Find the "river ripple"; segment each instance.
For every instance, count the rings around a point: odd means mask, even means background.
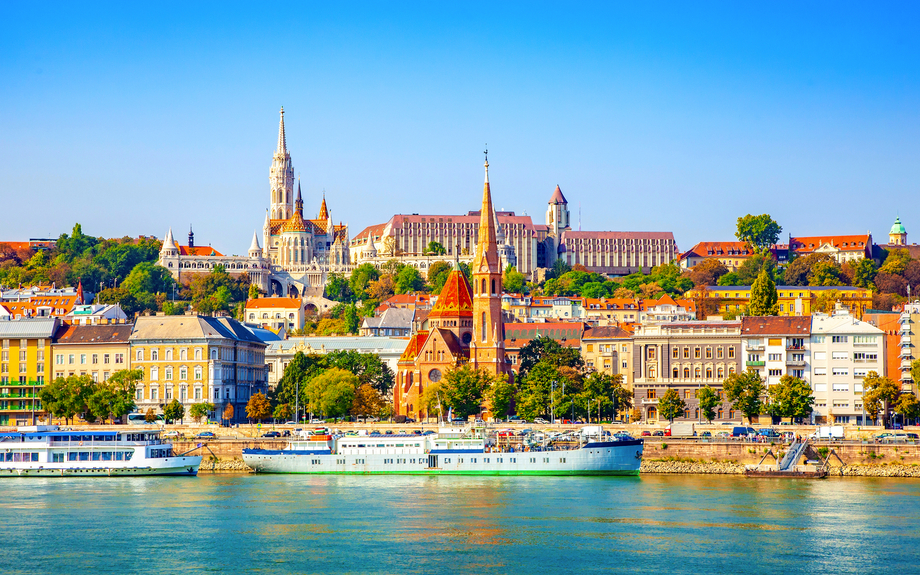
[[[514,478],[201,475],[197,478],[2,479],[0,487],[4,502],[0,510],[0,572],[7,574],[64,573],[520,573],[668,572],[673,573],[917,573],[920,508],[920,481],[883,478],[852,478],[809,481],[754,479],[732,476],[643,476],[639,478]]]

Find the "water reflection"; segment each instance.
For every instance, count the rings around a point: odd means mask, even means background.
[[[205,476],[190,478],[11,479],[1,482],[5,503],[0,509],[0,541],[8,542],[0,559],[1,573],[132,573],[147,565],[158,572],[275,573],[391,572],[411,573],[474,572],[602,572],[668,571],[674,573],[725,572],[788,573],[808,569],[825,573],[874,572],[915,562],[918,482],[888,479],[832,479],[821,481],[760,480],[728,476],[643,476],[639,478],[535,478],[300,476]]]

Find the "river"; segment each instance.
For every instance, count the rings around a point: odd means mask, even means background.
[[[645,476],[634,478],[265,476],[215,475],[190,478],[0,479],[0,574],[68,573],[633,573],[914,573],[920,556],[920,481],[883,478],[842,478],[810,481],[751,479],[735,476]]]

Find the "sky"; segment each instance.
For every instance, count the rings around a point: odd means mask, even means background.
[[[0,242],[68,233],[77,221],[89,235],[108,237],[152,235],[162,238],[171,226],[180,240],[193,224],[197,246],[209,244],[226,254],[245,254],[255,229],[260,233],[269,199],[269,170],[277,138],[279,108],[284,105],[288,146],[303,189],[306,217],[316,217],[324,190],[333,219],[349,224],[351,236],[398,213],[461,214],[481,205],[484,149],[488,144],[491,188],[496,206],[544,222],[547,203],[557,183],[567,198],[575,229],[604,231],[671,231],[682,251],[701,241],[732,240],[739,215],[769,213],[783,226],[783,236],[871,233],[881,243],[898,214],[912,239],[920,236],[916,197],[920,178],[920,5],[908,2],[507,2],[235,3],[173,2],[136,3],[0,2]]]

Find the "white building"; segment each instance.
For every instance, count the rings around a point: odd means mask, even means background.
[[[301,352],[307,355],[323,355],[336,351],[355,351],[361,353],[372,353],[378,356],[395,375],[398,361],[409,343],[409,339],[386,337],[292,337],[282,341],[270,342],[265,352],[265,360],[268,365],[268,382],[269,388],[274,389],[280,380],[286,367],[292,360],[296,353]]]
[[[812,315],[811,347],[812,386],[815,399],[813,416],[829,423],[844,424],[864,424],[863,379],[871,370],[885,376],[885,332],[867,322],[861,321],[849,314],[848,310],[839,308],[831,315],[816,313]]]
[[[782,376],[789,375],[810,382],[811,378],[811,353],[810,349],[812,321],[810,317],[781,317],[771,316],[761,317],[742,317],[742,355],[745,360],[745,369],[757,371],[768,387],[777,384]]]
[[[77,305],[63,318],[68,323],[78,325],[96,325],[117,322],[126,322],[127,316],[119,304],[86,304],[84,305]]]

